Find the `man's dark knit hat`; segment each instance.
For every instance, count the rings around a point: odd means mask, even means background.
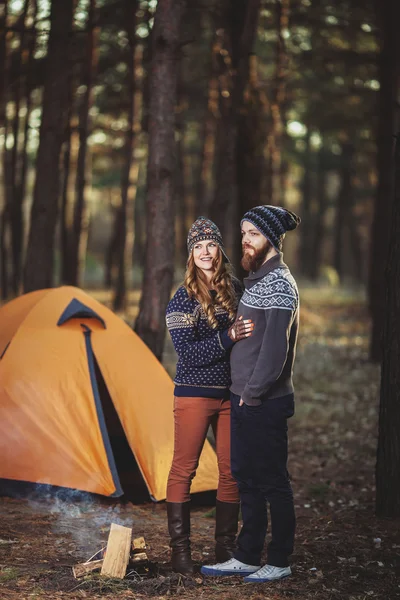
[[[287,231],[294,230],[302,220],[296,214],[284,208],[270,205],[264,205],[253,208],[244,214],[241,224],[245,221],[252,223],[270,242],[276,250],[281,251],[283,240]]]
[[[215,223],[209,219],[201,216],[202,217],[197,218],[191,227],[188,234],[187,241],[188,254],[190,255],[193,249],[194,245],[200,241],[211,240],[215,242],[220,248],[226,260],[228,260],[225,251],[221,234],[219,229]]]

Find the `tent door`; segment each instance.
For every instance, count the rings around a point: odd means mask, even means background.
[[[150,496],[133,453],[127,439],[118,415],[113,403],[99,366],[95,356],[94,357],[95,371],[97,384],[103,412],[110,441],[110,443],[122,489],[126,498],[136,502],[134,503],[150,501]]]

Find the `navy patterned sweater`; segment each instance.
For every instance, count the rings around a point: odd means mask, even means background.
[[[229,327],[232,323],[226,311],[222,307],[216,306],[217,328],[213,329],[209,326],[206,316],[199,302],[195,299],[190,297],[184,286],[181,286],[168,304],[166,314],[166,323],[178,356],[178,360],[175,381],[175,395],[189,397],[229,398],[229,388],[231,383],[230,370],[230,350],[233,344],[227,333]],[[235,286],[239,301],[241,293],[239,281]]]

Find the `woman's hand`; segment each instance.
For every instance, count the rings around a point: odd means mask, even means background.
[[[242,316],[236,320],[228,330],[228,335],[232,341],[236,342],[244,338],[251,336],[254,328],[254,322],[250,319],[244,320]]]

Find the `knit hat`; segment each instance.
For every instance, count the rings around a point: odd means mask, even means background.
[[[283,240],[287,231],[294,230],[301,221],[300,217],[285,208],[269,205],[264,205],[253,208],[244,214],[241,224],[245,221],[249,222],[257,228],[270,242],[276,250],[281,251]]]
[[[220,231],[214,222],[202,216],[197,218],[191,227],[188,234],[187,241],[188,254],[189,256],[195,244],[200,241],[209,240],[213,240],[218,245],[227,261],[229,261],[224,249],[222,237]]]

